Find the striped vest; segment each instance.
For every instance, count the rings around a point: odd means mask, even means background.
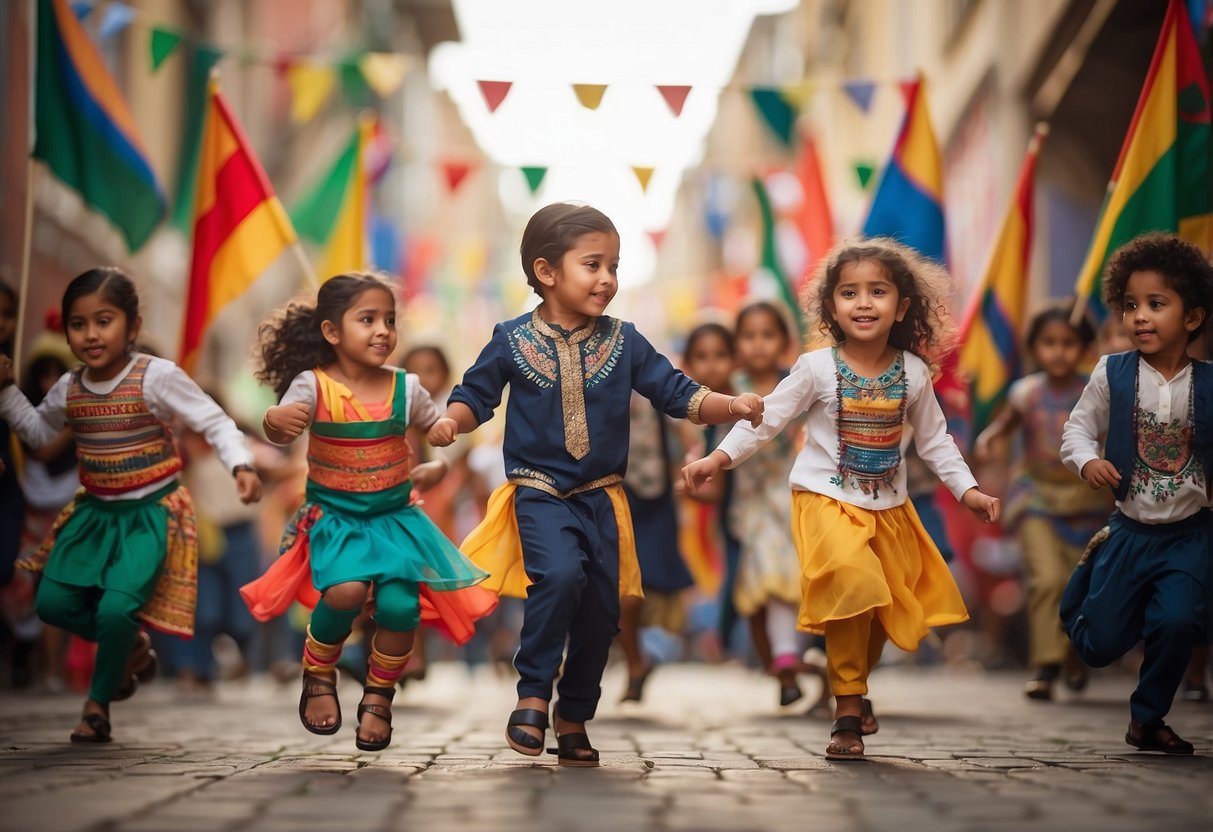
[[[131,370],[110,393],[102,395],[87,390],[81,382],[82,367],[73,372],[67,395],[66,414],[76,442],[81,484],[92,494],[104,496],[118,495],[164,481],[182,470],[182,464],[170,431],[149,409],[143,395],[143,381],[151,357],[140,356]]]

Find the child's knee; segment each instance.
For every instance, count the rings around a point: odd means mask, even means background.
[[[534,583],[542,591],[554,593],[561,596],[569,595],[579,597],[587,582],[586,574],[579,560],[570,557],[567,561],[554,562],[546,567]]]
[[[381,586],[377,590],[375,612],[374,616],[376,624],[385,629],[397,632],[409,632],[416,629],[420,623],[420,614],[419,597],[416,589],[411,590],[403,589],[385,592]]]
[[[323,593],[324,602],[332,609],[345,611],[361,608],[367,599],[369,585],[361,582],[346,582],[329,587]]]

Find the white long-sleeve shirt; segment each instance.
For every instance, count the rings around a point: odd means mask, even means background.
[[[158,419],[167,424],[178,418],[191,429],[202,435],[214,449],[229,472],[238,465],[252,464],[253,456],[235,423],[181,368],[169,360],[151,357],[143,381],[143,394],[149,410]],[[0,415],[27,444],[37,447],[53,441],[66,425],[66,401],[72,373],[68,372],[59,379],[35,409],[15,384],[0,392]],[[90,380],[86,369],[81,378],[82,385],[93,394],[108,395],[129,374],[140,356],[136,353],[125,368],[112,379],[102,381]],[[95,495],[100,499],[131,500],[151,494],[177,478],[175,474],[141,488],[115,495]]]
[[[831,482],[838,474],[839,459],[838,416],[838,378],[830,347],[802,354],[786,379],[766,398],[762,425],[755,429],[747,422],[738,422],[718,447],[731,458],[729,469],[743,463],[760,445],[780,432],[793,419],[807,410],[804,447],[796,458],[788,481],[792,489],[814,492],[867,509],[885,509],[904,504],[907,497],[905,464],[898,466],[893,489],[882,488],[876,497],[846,483]],[[928,367],[922,360],[907,351],[904,355],[907,400],[900,448],[903,460],[912,438],[922,459],[958,499],[977,483],[947,430],[945,417],[934,395]]]
[[[1189,399],[1193,370],[1190,364],[1168,381],[1146,361],[1138,358],[1137,408],[1143,414],[1139,426],[1138,441],[1127,498],[1115,504],[1125,516],[1142,523],[1152,524],[1177,522],[1196,513],[1209,504],[1205,483],[1207,474],[1194,457],[1181,456],[1158,467],[1149,467],[1141,457],[1141,448],[1174,447],[1183,442],[1182,429],[1189,427]],[[1110,394],[1105,357],[1101,357],[1063,429],[1061,457],[1066,466],[1079,475],[1087,462],[1102,458],[1101,441],[1109,427]]]

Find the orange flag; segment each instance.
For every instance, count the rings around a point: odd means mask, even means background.
[[[187,372],[192,371],[208,326],[225,306],[245,292],[285,249],[296,242],[296,234],[263,169],[244,136],[243,131],[220,94],[216,81],[211,82],[203,131],[197,181],[192,258],[179,362]]]

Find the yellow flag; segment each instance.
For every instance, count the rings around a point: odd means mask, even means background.
[[[291,118],[296,123],[305,123],[314,117],[331,93],[336,82],[336,73],[331,66],[304,62],[291,65],[287,72],[287,78],[292,94]]]
[[[588,84],[573,84],[574,91],[581,105],[591,110],[596,110],[601,103],[604,94],[608,85]]]
[[[368,115],[360,118],[358,151],[351,171],[349,184],[346,188],[337,220],[320,264],[320,278],[322,282],[335,275],[365,269],[367,265],[366,220],[366,206],[367,192],[364,162],[366,148],[374,133],[375,118]]]
[[[646,192],[651,178],[655,169],[652,167],[643,167],[633,166],[632,170],[638,181],[643,191]]]
[[[368,86],[381,98],[389,96],[399,88],[410,68],[409,56],[394,53],[372,52],[364,56],[359,63],[359,68]]]

